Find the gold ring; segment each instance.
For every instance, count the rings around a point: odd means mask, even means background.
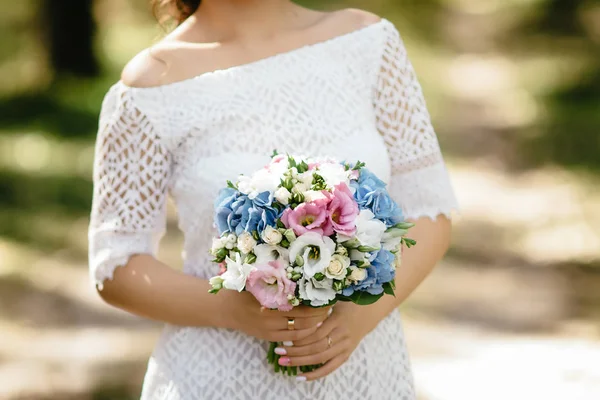
[[[327,339],[327,347],[330,348],[332,347],[333,340],[332,340],[331,336],[328,336]]]
[[[289,320],[288,318],[287,329],[290,330],[294,330],[295,328],[295,320],[291,318]]]

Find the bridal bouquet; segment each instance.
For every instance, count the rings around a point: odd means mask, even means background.
[[[299,305],[318,307],[331,305],[338,301],[350,301],[362,305],[372,304],[385,294],[394,295],[395,269],[400,260],[402,243],[409,247],[416,243],[412,240],[404,237],[412,224],[403,221],[401,210],[388,194],[385,183],[367,169],[364,163],[349,164],[330,159],[315,159],[274,153],[270,164],[250,175],[240,175],[236,183],[229,181],[215,201],[215,222],[220,236],[213,239],[211,253],[221,268],[221,273],[210,280],[212,294],[224,289],[251,292],[264,308],[288,311]],[[277,343],[272,343],[267,359],[277,370],[291,375],[297,373],[296,367],[280,367],[277,362],[279,357],[274,352]],[[309,371],[317,366],[300,367],[302,371]]]

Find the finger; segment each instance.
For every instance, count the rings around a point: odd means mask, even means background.
[[[343,339],[343,340],[323,352],[306,356],[291,357],[285,356],[281,357],[279,360],[280,365],[287,366],[297,366],[314,365],[323,364],[342,353],[346,352],[349,347],[349,339]]]
[[[281,317],[304,318],[317,317],[323,315],[327,315],[331,307],[324,307],[316,308],[304,306],[298,306],[289,311],[283,312],[284,311],[272,310],[264,309],[261,313],[269,317]]]
[[[305,338],[311,335],[315,334],[318,328],[316,326],[307,329],[299,330],[276,330],[272,331],[267,334],[267,340],[274,342],[294,342]]]
[[[302,340],[292,343],[296,346],[300,347],[308,345],[313,343],[318,342],[325,338],[329,335],[337,328],[338,324],[336,319],[330,318],[323,322],[323,325],[319,328],[315,334],[308,337]]]
[[[303,381],[301,380],[309,381],[313,381],[324,377],[330,374],[336,370],[344,364],[347,359],[347,356],[344,352],[331,359],[326,364],[319,368],[313,371],[299,375],[296,380]]]
[[[303,346],[298,346],[294,343],[294,347],[289,347],[283,346],[276,349],[277,354],[282,355],[287,355],[288,357],[292,357],[307,356],[322,353],[326,351],[335,344],[339,342],[343,339],[343,336],[339,335],[335,329],[332,333],[313,343]],[[330,343],[329,338],[331,338],[331,346]],[[313,337],[314,335],[310,336]]]
[[[303,318],[277,318],[277,329],[283,330],[287,330],[289,325],[289,320],[293,320],[293,330],[299,330],[308,329],[316,326],[317,328],[323,325],[323,323],[325,320],[326,316],[317,316],[319,317]]]

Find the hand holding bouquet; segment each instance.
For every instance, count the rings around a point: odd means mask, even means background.
[[[215,222],[220,236],[214,239],[211,252],[221,267],[221,273],[210,280],[212,293],[217,293],[222,288],[252,293],[263,307],[286,312],[299,305],[318,307],[331,305],[338,301],[350,301],[362,305],[372,304],[385,294],[394,295],[395,269],[400,260],[402,244],[411,247],[415,242],[404,237],[412,224],[404,222],[400,208],[390,197],[383,182],[368,170],[363,163],[347,164],[331,159],[315,159],[274,154],[270,164],[249,176],[241,175],[235,184],[231,182],[220,193],[215,203]],[[274,370],[297,374],[296,367],[279,367],[274,350],[277,344],[272,343],[268,356],[269,363],[276,365]],[[305,372],[318,366],[300,367]]]

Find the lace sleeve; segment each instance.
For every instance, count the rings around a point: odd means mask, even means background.
[[[171,168],[171,157],[160,141],[150,121],[134,104],[130,90],[117,84],[109,92],[103,102],[95,151],[93,200],[89,233],[89,256],[90,276],[93,283],[101,289],[104,280],[112,279],[115,268],[126,264],[131,256],[137,254],[148,254],[155,255],[159,242],[165,231],[166,223],[166,195]]]
[[[450,216],[451,211],[457,208],[457,203],[430,118],[420,85],[399,34],[395,27],[390,22],[386,27],[379,65],[377,83],[374,102],[377,126],[387,146],[391,164],[390,193],[401,206],[406,218],[415,219],[424,216],[434,218],[441,213]]]

